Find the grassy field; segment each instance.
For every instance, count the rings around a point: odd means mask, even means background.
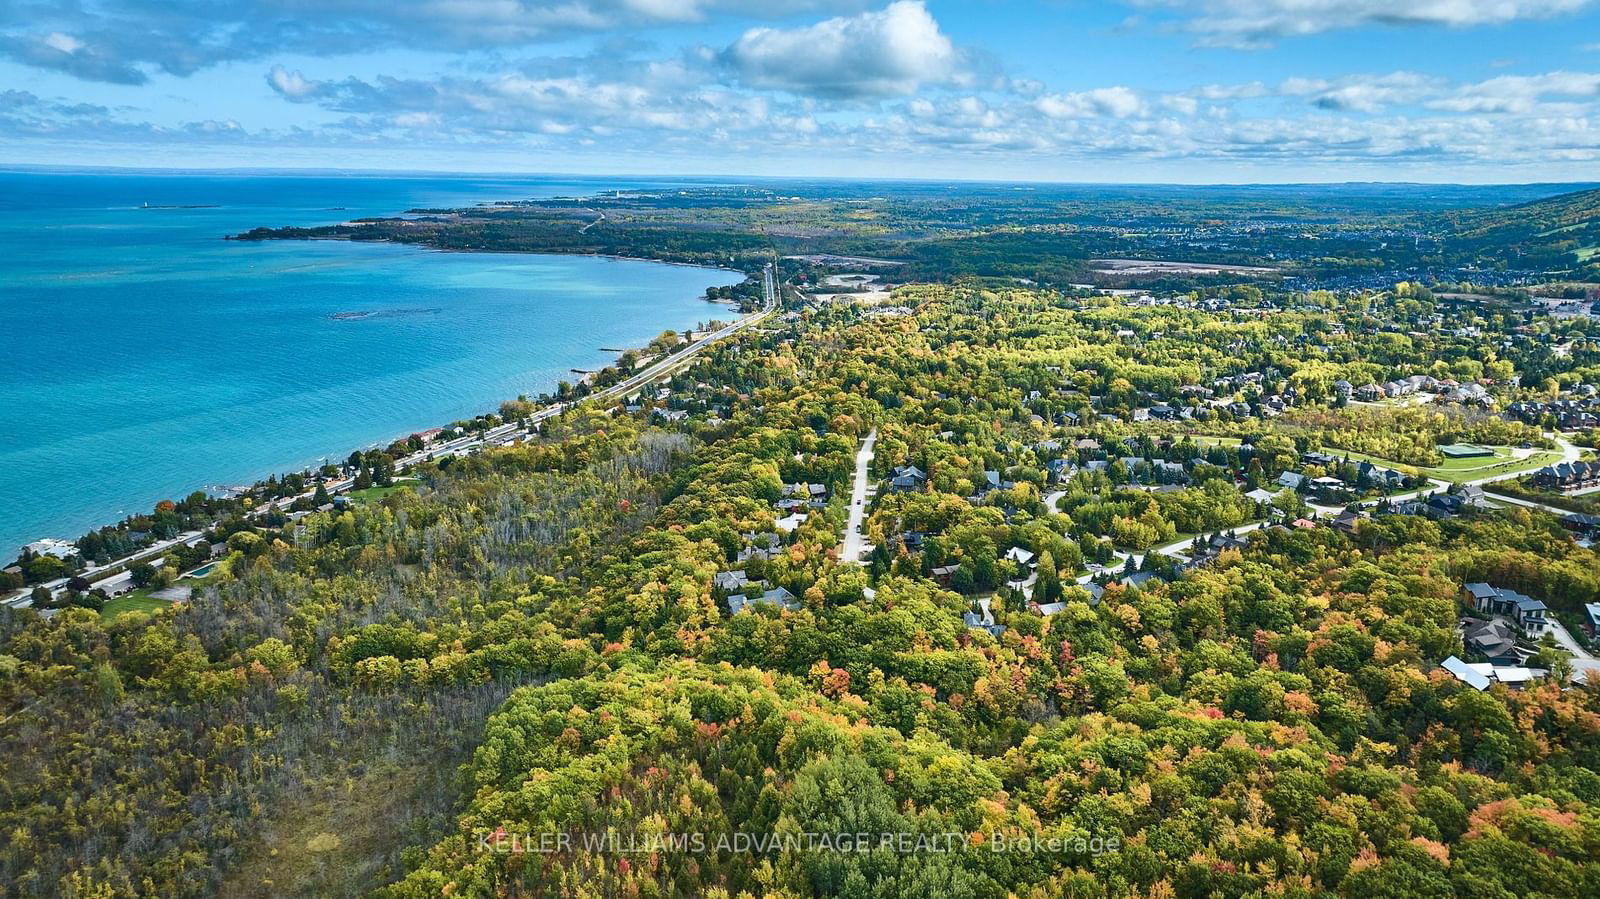
[[[346,495],[353,501],[362,504],[369,504],[379,502],[385,497],[398,491],[414,487],[418,481],[414,478],[397,478],[393,485],[385,487],[376,486],[360,490],[352,491]]]
[[[102,619],[109,620],[131,611],[155,611],[172,605],[170,601],[156,598],[150,595],[148,588],[134,591],[108,601],[101,611]]]
[[[1561,460],[1563,454],[1557,450],[1536,450],[1524,459],[1516,459],[1510,447],[1486,447],[1494,452],[1494,457],[1445,459],[1440,465],[1429,467],[1412,466],[1377,457],[1325,446],[1323,452],[1342,458],[1347,456],[1354,462],[1367,461],[1379,466],[1405,471],[1416,471],[1427,477],[1453,482],[1463,482],[1481,478],[1534,470]]]

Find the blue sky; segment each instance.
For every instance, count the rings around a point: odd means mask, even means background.
[[[1132,2],[847,0],[8,0],[0,5],[0,163],[196,167],[306,167],[450,171],[729,174],[1109,181],[1226,182],[1392,180],[1479,182],[1593,180],[1600,174],[1600,0],[1136,0]]]

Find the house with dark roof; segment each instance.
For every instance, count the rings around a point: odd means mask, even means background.
[[[1542,635],[1546,629],[1548,608],[1544,602],[1509,589],[1496,587],[1482,582],[1465,584],[1464,590],[1466,594],[1480,612],[1509,617],[1525,633],[1534,637]]]
[[[987,631],[992,637],[999,638],[1007,628],[1003,625],[997,624],[993,616],[990,599],[988,597],[978,600],[978,611],[969,610],[963,614],[963,622],[969,628]]]
[[[1584,489],[1600,486],[1600,462],[1573,461],[1545,467],[1535,472],[1531,477],[1532,483],[1536,486],[1547,489],[1567,490]]]
[[[1461,621],[1463,642],[1467,649],[1475,654],[1484,656],[1492,664],[1513,665],[1522,665],[1532,653],[1518,648],[1516,631],[1506,620],[1497,618],[1488,620],[1466,618]]]
[[[1155,583],[1164,583],[1165,579],[1155,572],[1137,572],[1125,576],[1118,581],[1124,586],[1139,589],[1143,589]]]
[[[891,471],[890,488],[893,492],[913,492],[922,490],[927,482],[927,475],[913,465],[897,466]]]
[[[1360,513],[1352,510],[1346,509],[1333,519],[1330,526],[1345,533],[1352,533],[1356,530],[1357,524],[1363,517]]]

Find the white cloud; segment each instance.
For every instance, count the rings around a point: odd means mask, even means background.
[[[1078,92],[1046,95],[1035,101],[1036,108],[1046,116],[1055,119],[1068,119],[1101,116],[1124,118],[1141,114],[1145,111],[1145,103],[1138,93],[1124,86],[1114,86]]]
[[[652,26],[704,21],[721,14],[772,20],[801,12],[853,10],[862,7],[862,0],[212,0],[208,2],[169,0],[24,0],[0,3],[0,57],[90,80],[138,84],[156,70],[183,77],[227,61],[257,59],[280,53],[332,56],[399,48],[464,52],[513,48],[609,31],[625,32]]]
[[[1600,99],[1600,74],[1561,71],[1532,76],[1501,76],[1460,88],[1451,95],[1434,100],[1428,104],[1431,108],[1463,113],[1528,113],[1536,111],[1553,97],[1564,101]]]
[[[1310,96],[1312,105],[1325,110],[1348,110],[1372,113],[1388,106],[1415,104],[1434,94],[1441,87],[1441,80],[1410,72],[1397,72],[1384,75],[1361,75],[1344,78],[1333,82],[1317,79],[1292,78],[1285,81],[1279,91],[1290,96]]]
[[[1204,42],[1235,46],[1263,46],[1282,38],[1371,24],[1396,26],[1417,25],[1460,27],[1503,24],[1517,20],[1547,18],[1580,10],[1592,4],[1593,0],[1412,0],[1403,3],[1392,0],[1143,0],[1149,5],[1171,6],[1193,14],[1184,27],[1204,36]]]
[[[301,101],[315,95],[320,86],[304,78],[301,72],[287,70],[283,65],[273,65],[267,76],[267,81],[274,91],[288,99],[295,101]]]
[[[743,82],[751,86],[833,98],[887,97],[912,94],[923,84],[945,82],[957,73],[957,52],[920,0],[898,0],[882,10],[829,19],[810,26],[793,29],[756,28],[747,32],[722,54]]]
[[[42,38],[42,43],[48,47],[66,54],[74,54],[85,47],[83,42],[70,35],[59,32],[53,32]]]

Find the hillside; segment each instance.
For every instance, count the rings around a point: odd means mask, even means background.
[[[1444,222],[1455,232],[1450,242],[1458,252],[1511,267],[1530,268],[1566,273],[1589,280],[1600,279],[1600,189],[1591,189],[1511,206],[1443,214]]]

